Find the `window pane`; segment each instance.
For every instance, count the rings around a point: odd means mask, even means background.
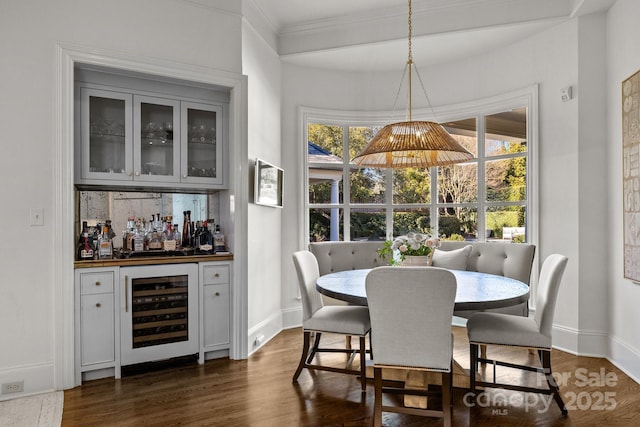
[[[431,234],[432,230],[430,222],[430,208],[415,208],[411,209],[393,209],[393,236],[395,237],[406,234],[411,231]]]
[[[358,154],[359,154],[373,137],[379,128],[369,127],[349,127],[349,160],[354,158]]]
[[[526,172],[527,168],[525,155],[512,158],[486,162],[485,172],[486,178],[486,201],[524,201],[526,198]]]
[[[309,209],[309,242],[325,241],[334,240],[343,240],[343,211],[339,208],[330,208],[326,209]]]
[[[461,203],[474,202],[478,201],[477,188],[478,181],[477,176],[477,163],[464,164],[441,167],[438,170],[438,199],[439,203]]]
[[[330,155],[337,156],[340,160],[343,156],[343,126],[331,126],[319,124],[309,124],[308,129],[308,141],[326,152]],[[313,163],[318,159],[312,158],[311,151],[309,154],[309,162]]]
[[[446,240],[478,240],[477,226],[478,220],[478,213],[477,208],[463,207],[452,207],[447,207],[439,208],[438,213],[438,232],[440,237]]]
[[[495,156],[510,153],[527,152],[526,136],[526,108],[520,108],[504,112],[486,116],[485,121],[486,134],[485,135],[485,156]]]
[[[384,209],[369,209],[359,208],[357,209],[351,209],[350,222],[350,240],[384,240],[386,235],[386,214]]]
[[[522,205],[520,206],[495,206],[486,208],[485,221],[487,230],[491,230],[491,239],[505,240],[509,240],[513,242],[523,243],[527,241],[525,225],[526,223],[526,207]]]
[[[393,204],[402,204],[419,203],[423,204],[430,203],[430,185],[431,185],[429,169],[415,168],[401,168],[393,170]]]
[[[470,118],[457,121],[449,122],[442,124],[445,128],[452,136],[452,137],[476,157],[478,152],[477,147],[477,127],[475,118]]]
[[[368,168],[352,169],[350,175],[350,199],[351,203],[384,203],[385,199],[385,175],[383,169]]]
[[[325,171],[324,174],[319,171],[309,168],[309,204],[340,203],[342,202],[342,191],[341,172],[338,170],[337,178],[333,179],[326,173],[331,171]]]

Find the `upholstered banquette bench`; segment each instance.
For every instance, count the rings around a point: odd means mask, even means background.
[[[504,276],[518,280],[529,285],[535,251],[535,246],[531,244],[521,244],[501,242],[442,241],[441,246],[433,256],[433,265],[449,268],[463,269]],[[380,241],[358,241],[354,242],[331,241],[309,243],[309,249],[315,256],[318,262],[320,275],[328,274],[333,272],[356,269],[371,268],[387,265],[387,261],[381,258],[376,251],[384,244]],[[528,305],[524,303],[520,305],[497,310],[497,311],[528,316]],[[343,302],[323,296],[325,304],[344,304]],[[458,316],[468,318],[473,312],[461,312],[454,313]],[[466,268],[462,267],[466,258]],[[471,249],[464,249],[471,245]]]

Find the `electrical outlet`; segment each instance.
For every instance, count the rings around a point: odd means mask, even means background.
[[[24,390],[24,381],[15,381],[17,382],[6,383],[2,384],[2,394],[16,393],[25,391]]]
[[[265,338],[263,334],[262,334],[258,336],[257,336],[254,341],[254,345],[255,347],[259,346],[263,343]]]

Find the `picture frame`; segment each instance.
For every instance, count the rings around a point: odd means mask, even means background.
[[[640,283],[640,69],[622,82],[622,164],[623,192],[623,210],[624,278],[629,279],[636,283]]]
[[[283,169],[261,159],[257,158],[255,162],[254,183],[254,203],[260,205],[281,208],[283,207]]]

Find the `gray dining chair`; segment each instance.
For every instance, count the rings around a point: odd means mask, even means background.
[[[298,251],[293,254],[293,260],[297,273],[303,312],[303,347],[299,365],[293,376],[293,382],[297,382],[299,376],[304,368],[350,374],[360,376],[362,393],[366,393],[366,337],[371,329],[368,307],[358,306],[324,306],[321,296],[315,287],[319,274],[318,262],[313,254],[309,251]],[[351,369],[349,364],[344,368],[312,363],[316,355],[322,353],[344,353],[353,356],[359,352],[360,370]],[[335,348],[324,348],[320,347],[321,336],[324,332],[359,337],[359,349]],[[315,335],[314,343],[311,347],[311,334]]]
[[[553,396],[563,415],[567,415],[567,410],[559,392],[559,388],[552,375],[551,360],[552,336],[551,332],[558,290],[568,259],[564,255],[552,254],[546,258],[541,269],[537,290],[535,316],[531,317],[497,313],[479,313],[472,316],[467,323],[467,329],[470,345],[470,384],[471,392],[475,395],[478,387],[486,387],[500,388],[532,393],[541,393]],[[491,345],[521,347],[536,350],[543,368],[529,365],[520,365],[478,356],[478,345]],[[535,372],[544,374],[547,382],[548,388],[537,387],[500,383],[496,381],[496,366],[501,366]],[[479,362],[493,364],[493,381],[481,381],[476,378]]]
[[[433,267],[379,267],[374,269],[366,276],[366,290],[372,327],[371,336],[372,345],[376,352],[373,359],[375,394],[374,409],[374,426],[379,427],[382,422],[382,412],[393,412],[444,418],[444,426],[451,426],[452,411],[453,337],[451,329],[451,318],[454,307],[457,284],[454,274],[445,269]],[[409,389],[391,383],[383,385],[383,369],[399,369],[429,372],[438,372],[442,374],[442,386],[439,391],[427,388],[421,390]],[[399,394],[417,396],[431,396],[437,394],[442,397],[442,411],[386,405],[382,404],[383,394]]]

